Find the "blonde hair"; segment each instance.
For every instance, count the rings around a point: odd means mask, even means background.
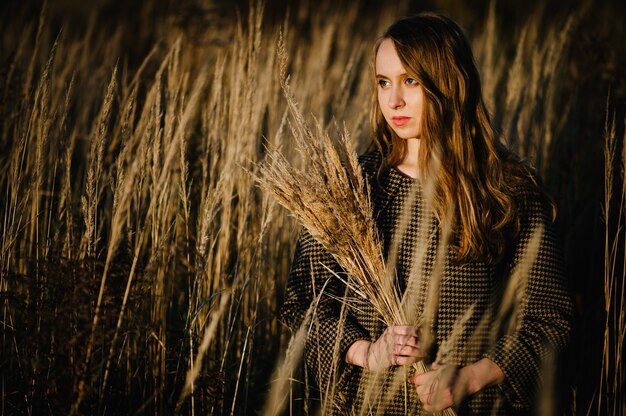
[[[459,261],[482,260],[490,263],[504,256],[507,242],[518,234],[520,226],[519,210],[515,195],[521,187],[537,191],[547,202],[532,168],[504,146],[495,132],[482,96],[480,79],[468,40],[459,26],[446,16],[430,13],[422,13],[415,16],[401,19],[392,24],[376,43],[374,49],[374,60],[379,47],[384,39],[391,40],[404,67],[421,85],[425,94],[418,161],[421,174],[426,175],[435,156],[441,161],[437,170],[434,212],[441,223],[448,212],[452,212],[455,235],[452,245]],[[370,118],[374,143],[383,156],[379,174],[403,161],[407,153],[406,142],[398,137],[385,121],[378,103],[376,89],[374,89]]]

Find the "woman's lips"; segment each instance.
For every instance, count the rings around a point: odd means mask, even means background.
[[[396,116],[397,117],[392,117],[392,122],[393,120],[394,125],[399,127],[404,125],[408,123],[410,119],[410,117]]]

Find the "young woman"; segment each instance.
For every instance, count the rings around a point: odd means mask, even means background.
[[[320,393],[309,392],[309,399],[325,397],[324,412],[339,414],[419,414],[453,407],[458,414],[511,414],[531,412],[538,402],[537,389],[549,357],[563,349],[568,340],[572,318],[572,305],[565,282],[561,254],[552,228],[553,210],[531,169],[498,141],[482,97],[480,81],[468,41],[457,24],[442,15],[424,13],[394,22],[377,42],[374,49],[375,90],[372,99],[371,122],[375,149],[359,159],[369,182],[374,208],[374,215],[387,256],[394,245],[397,285],[403,292],[412,273],[422,275],[415,299],[416,312],[425,316],[430,280],[437,279],[436,309],[426,326],[385,326],[367,301],[345,307],[345,299],[358,299],[326,267],[338,267],[330,254],[306,232],[300,237],[280,317],[294,331],[299,328],[311,303],[315,302],[315,314],[308,328],[305,352],[308,385],[316,382]],[[431,224],[420,226],[422,221],[429,221],[424,204],[426,182],[434,183]],[[436,268],[438,247],[443,235],[450,235],[442,268]],[[421,359],[433,365],[425,374],[413,374],[411,364]],[[513,272],[529,252],[533,255],[521,278]],[[513,283],[518,301],[510,303],[504,295]],[[412,270],[419,250],[425,254],[419,271]],[[392,380],[404,375],[400,386]],[[427,342],[427,333],[432,334],[433,342]]]

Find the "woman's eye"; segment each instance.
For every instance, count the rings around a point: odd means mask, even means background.
[[[407,83],[405,84],[412,85],[417,85],[418,83],[418,81],[412,78],[407,78],[405,82]]]
[[[390,84],[390,82],[386,80],[380,79],[382,80],[378,80],[378,85],[383,88],[389,86]]]

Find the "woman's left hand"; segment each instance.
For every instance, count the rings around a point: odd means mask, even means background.
[[[468,387],[468,381],[463,370],[452,366],[445,366],[439,367],[433,366],[432,370],[422,374],[416,373],[409,378],[409,382],[414,383],[419,398],[423,405],[424,410],[431,412],[437,412],[458,404],[469,394]]]
[[[500,383],[504,380],[504,374],[497,364],[486,357],[476,362],[461,368],[454,366],[432,366],[430,371],[423,374],[415,374],[409,378],[409,382],[416,384],[416,390],[425,410],[431,412],[440,411],[459,404],[468,396],[474,394],[488,386]]]

